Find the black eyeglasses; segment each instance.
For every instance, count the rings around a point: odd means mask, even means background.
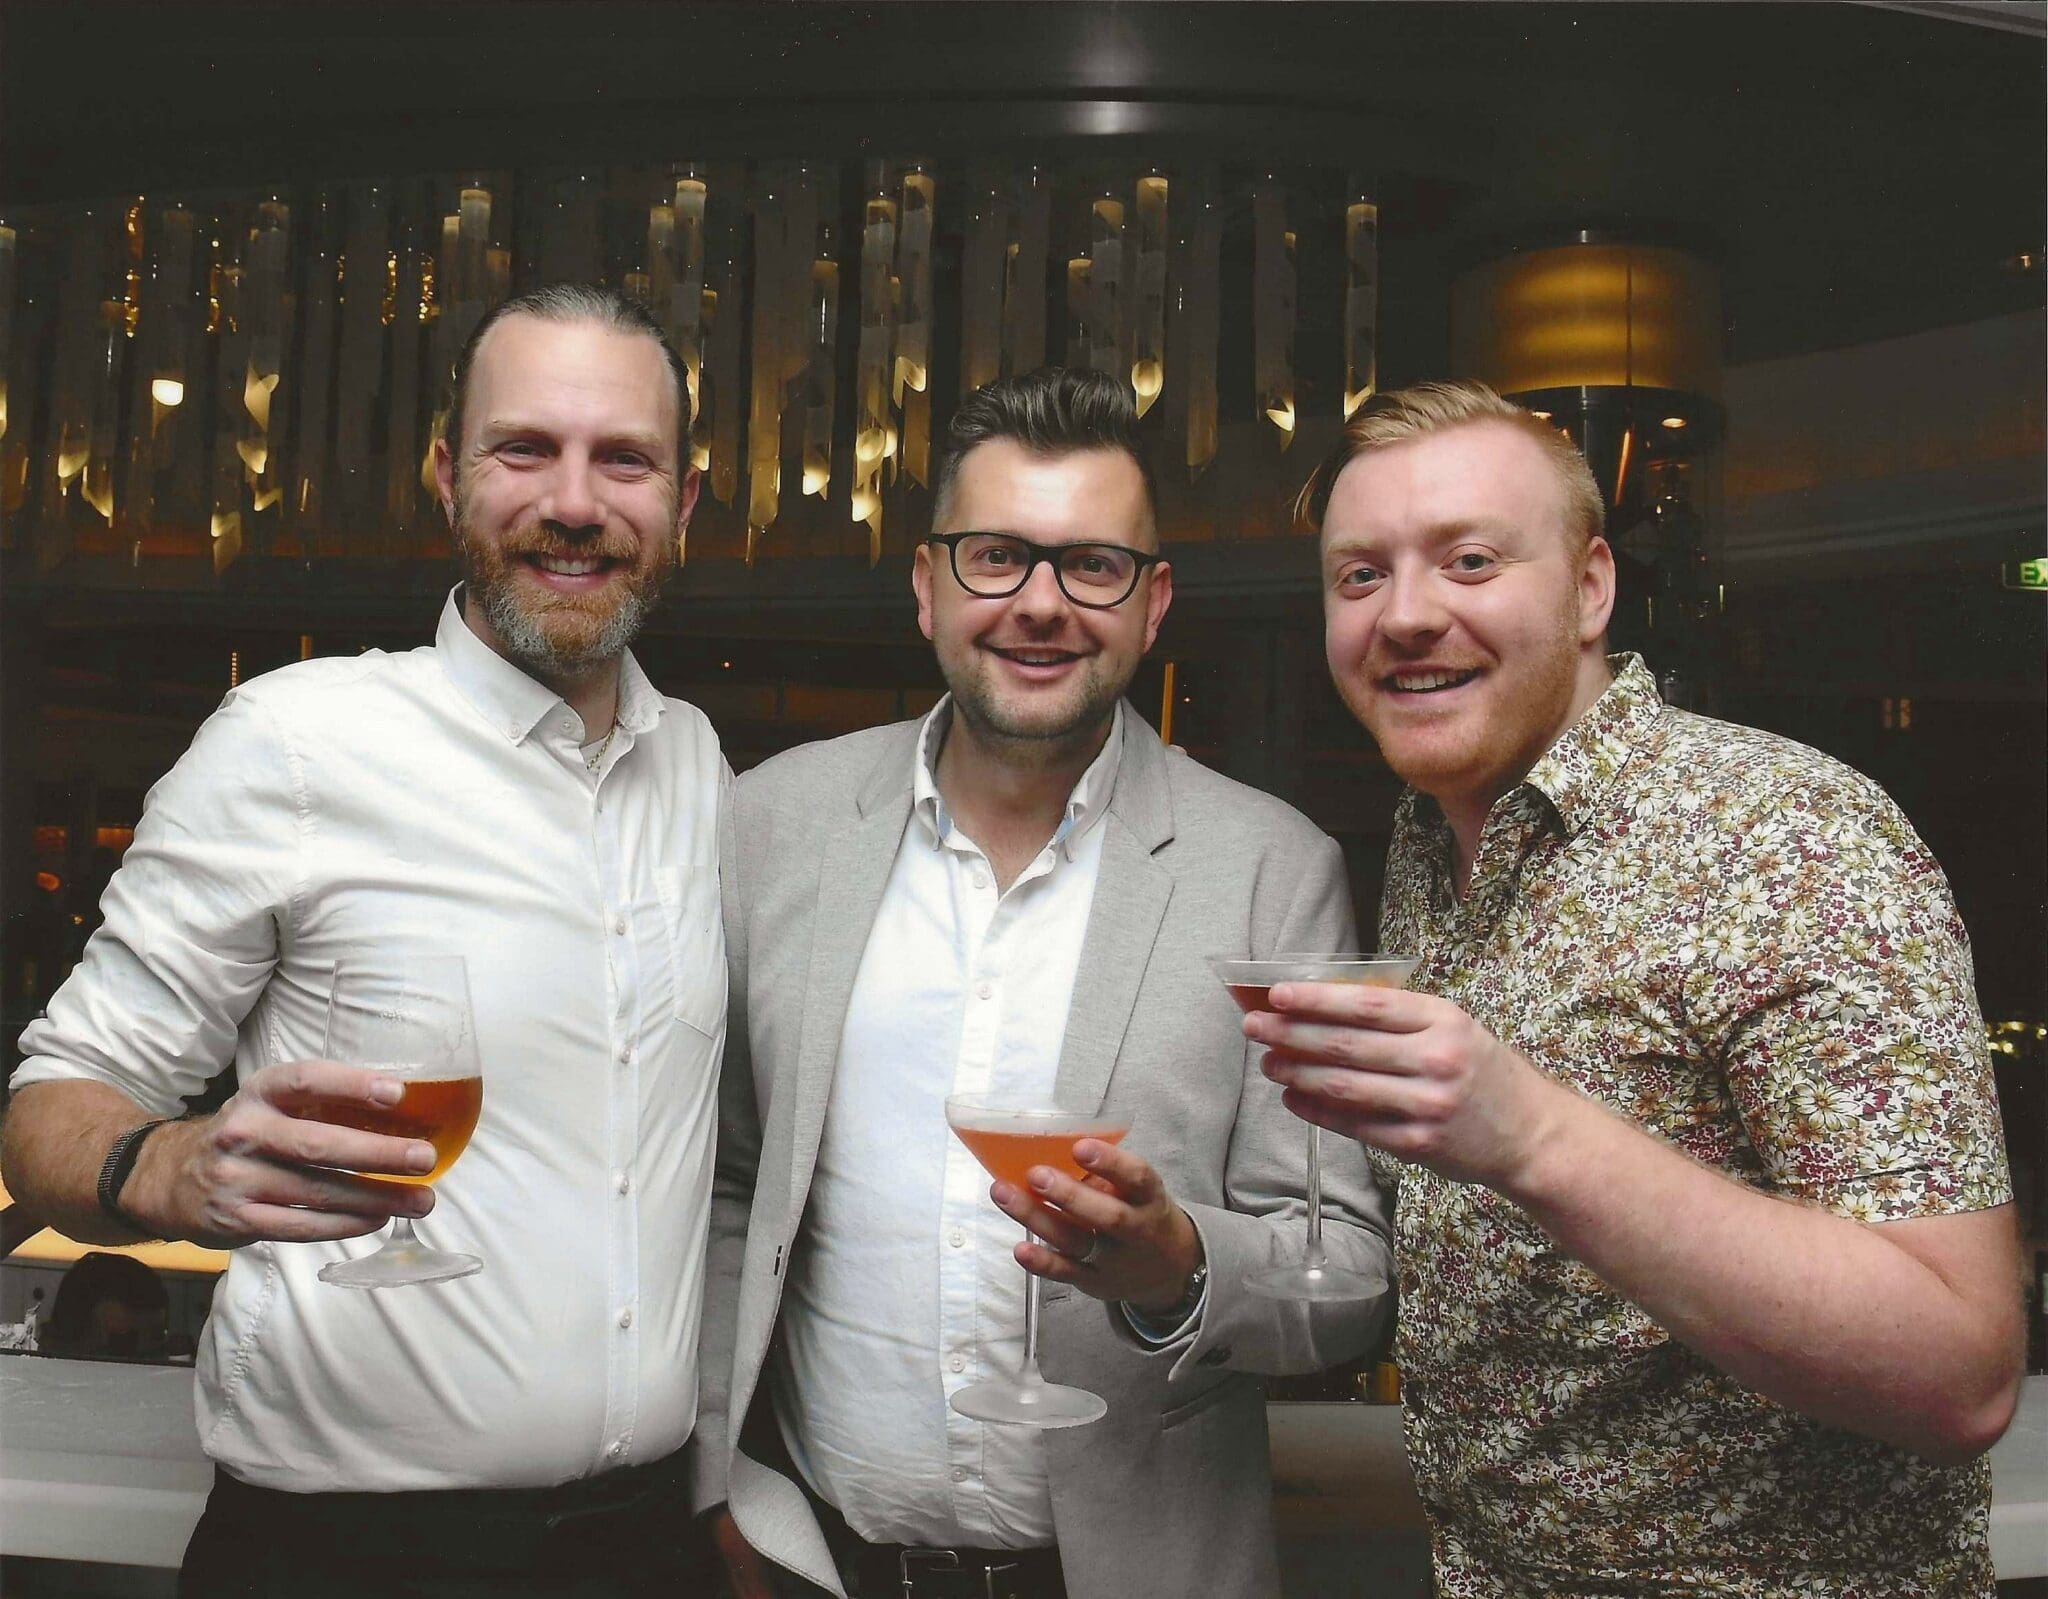
[[[1163,556],[1111,543],[1081,543],[1047,546],[1010,534],[971,531],[929,536],[927,542],[948,547],[953,574],[964,590],[980,598],[1003,598],[1021,591],[1040,562],[1051,563],[1060,589],[1070,602],[1084,608],[1111,609],[1130,597],[1144,571],[1162,560]]]

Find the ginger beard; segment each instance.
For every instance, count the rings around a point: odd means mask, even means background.
[[[478,605],[506,655],[535,678],[547,682],[577,679],[622,655],[644,625],[673,566],[672,553],[664,540],[650,559],[634,543],[536,520],[496,541],[474,536],[460,474],[453,486],[453,532],[463,567],[467,593]],[[553,593],[525,579],[530,560],[538,557],[610,563],[609,580],[581,596]]]

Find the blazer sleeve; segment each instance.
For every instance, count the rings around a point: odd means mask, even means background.
[[[720,1118],[713,1180],[703,1318],[700,1329],[698,1410],[688,1456],[691,1509],[699,1514],[727,1500],[731,1454],[729,1405],[743,1259],[761,1140],[750,1053],[747,999],[747,929],[737,843],[737,784],[727,779],[720,809],[720,882],[728,965],[727,1031],[719,1087]]]
[[[1371,1299],[1317,1305],[1260,1298],[1244,1286],[1247,1273],[1300,1259],[1306,1244],[1306,1161],[1310,1127],[1286,1111],[1278,1090],[1260,1071],[1260,1050],[1247,1048],[1239,1104],[1226,1164],[1226,1206],[1187,1206],[1201,1239],[1209,1272],[1206,1297],[1191,1336],[1168,1347],[1176,1379],[1202,1366],[1277,1375],[1317,1370],[1362,1355],[1379,1341],[1392,1312],[1392,1287]],[[1350,895],[1341,850],[1319,832],[1293,869],[1269,873],[1260,895],[1272,892],[1286,908],[1277,921],[1255,914],[1255,923],[1276,928],[1261,955],[1310,950],[1342,951],[1356,947]],[[1360,1144],[1328,1135],[1321,1140],[1323,1243],[1333,1266],[1394,1281],[1388,1212]]]

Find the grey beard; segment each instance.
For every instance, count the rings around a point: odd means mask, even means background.
[[[640,630],[654,604],[654,595],[629,588],[606,624],[587,648],[571,652],[549,638],[537,620],[520,608],[508,585],[490,584],[475,587],[486,617],[507,655],[528,674],[544,681],[576,678],[621,656]]]

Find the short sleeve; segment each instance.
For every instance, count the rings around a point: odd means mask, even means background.
[[[2002,1132],[1966,933],[1938,864],[1891,801],[1855,773],[1833,767],[1830,780],[1786,787],[1727,830],[1729,857],[1685,951],[1691,1017],[1718,1058],[1747,1136],[1775,1190],[1872,1222],[1989,1209],[2011,1199]]]

